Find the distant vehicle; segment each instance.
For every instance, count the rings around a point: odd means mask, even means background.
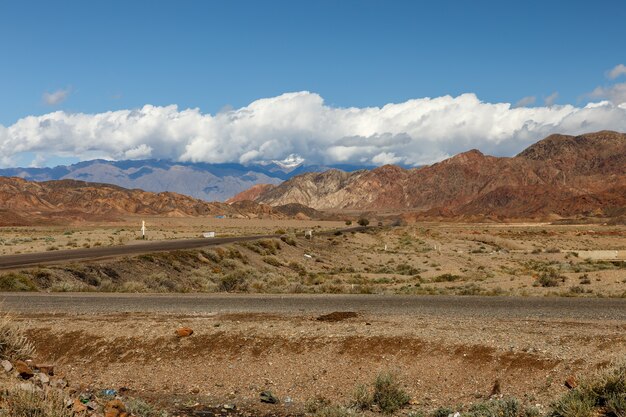
[[[205,232],[203,233],[203,237],[208,238],[214,238],[215,236],[215,232],[213,231],[209,231],[211,232]]]
[[[225,217],[225,215],[217,215],[213,218],[220,219],[224,219]]]

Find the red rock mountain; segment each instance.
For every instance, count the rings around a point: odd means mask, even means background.
[[[223,203],[211,203],[172,192],[154,193],[136,189],[132,190],[113,185],[67,180],[40,182],[32,182],[13,177],[0,177],[0,226],[15,225],[22,225],[79,220],[102,220],[131,215],[192,216],[204,216],[223,215],[235,217],[260,217],[283,218],[292,217],[286,209],[252,202],[237,207]],[[303,208],[307,213],[311,215],[311,209]]]
[[[296,203],[322,210],[354,210],[410,212],[417,216],[442,217],[492,216],[502,218],[531,218],[588,214],[602,214],[626,211],[626,134],[608,131],[603,131],[578,136],[552,135],[531,146],[516,156],[511,158],[487,156],[474,149],[427,167],[406,169],[391,165],[350,173],[334,170],[318,173],[308,173],[293,178],[276,187],[270,187],[256,196],[255,201],[273,206]]]
[[[226,203],[232,203],[242,201],[253,201],[257,199],[263,193],[267,192],[276,186],[272,184],[257,184],[227,200],[226,199]]]

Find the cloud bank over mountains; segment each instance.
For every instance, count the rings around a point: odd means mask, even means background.
[[[39,116],[28,116],[9,126],[0,126],[0,164],[10,166],[16,156],[27,152],[38,157],[52,155],[90,159],[97,157],[116,159],[134,159],[155,158],[214,163],[235,162],[243,163],[302,158],[309,164],[328,164],[337,163],[370,164],[400,163],[410,165],[418,165],[435,162],[475,147],[486,153],[502,156],[513,155],[534,142],[552,133],[576,134],[606,129],[626,131],[626,98],[621,92],[595,91],[595,97],[605,97],[610,100],[581,106],[548,104],[542,107],[523,107],[535,100],[528,99],[514,107],[509,103],[484,103],[474,94],[415,99],[382,107],[342,108],[327,105],[319,94],[304,91],[256,100],[244,108],[224,110],[214,115],[204,114],[198,109],[179,110],[175,105],[162,107],[146,105],[139,109],[113,111],[95,114],[71,113],[58,111]]]

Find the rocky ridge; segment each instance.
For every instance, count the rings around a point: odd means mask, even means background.
[[[275,187],[268,187],[253,200],[270,206],[298,203],[320,210],[357,210],[403,212],[408,217],[478,218],[483,217],[508,218],[542,218],[584,215],[623,215],[626,210],[626,134],[608,131],[603,131],[578,136],[552,135],[536,143],[514,157],[496,157],[485,155],[477,150],[470,150],[438,163],[421,168],[407,169],[391,165],[349,173],[333,170],[320,173],[308,173],[293,178]],[[246,198],[244,194],[233,199]]]
[[[221,215],[229,217],[252,218],[262,217],[275,218],[283,218],[292,217],[286,211],[263,204],[249,202],[238,207],[218,202],[207,202],[173,192],[154,193],[136,189],[130,190],[118,186],[72,180],[33,182],[17,178],[0,177],[0,226],[13,226],[73,221],[114,219],[122,216],[135,215],[152,215],[176,217],[197,216],[214,216]],[[303,208],[310,215],[312,210]]]

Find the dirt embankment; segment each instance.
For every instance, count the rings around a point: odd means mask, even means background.
[[[394,370],[413,400],[413,408],[430,409],[445,405],[469,404],[488,397],[495,381],[499,380],[503,394],[519,397],[544,406],[566,390],[563,383],[567,377],[589,372],[619,357],[626,349],[626,322],[512,319],[385,315],[343,311],[324,315],[292,314],[235,314],[229,313],[189,315],[136,313],[91,315],[24,315],[20,318],[29,324],[29,333],[42,357],[53,359],[66,374],[67,379],[85,387],[125,389],[132,395],[174,400],[185,397],[210,405],[229,403],[251,406],[258,404],[259,391],[270,390],[282,400],[280,407],[301,407],[311,398],[321,396],[341,405],[350,402],[357,384],[370,382],[381,371]],[[195,331],[190,337],[177,338],[173,331],[184,324]]]

